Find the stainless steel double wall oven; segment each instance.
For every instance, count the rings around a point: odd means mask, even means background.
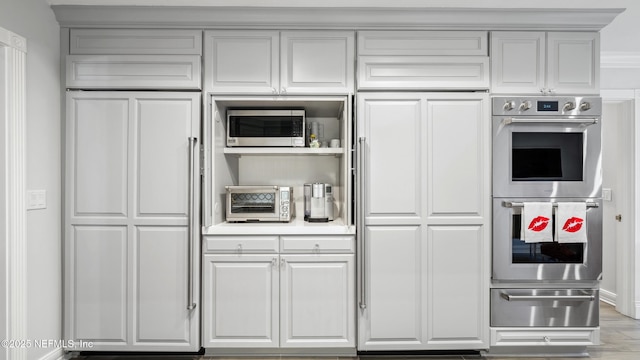
[[[598,326],[598,299],[597,282],[602,272],[602,240],[601,99],[597,97],[516,97],[493,97],[493,257],[491,311],[491,327],[559,326],[570,327],[585,326],[589,327]],[[586,242],[559,242],[555,233],[551,232],[552,238],[544,242],[526,242],[521,238],[524,203],[551,203],[553,213],[548,225],[555,227],[557,207],[560,203],[585,203],[586,215],[582,224],[586,229]]]

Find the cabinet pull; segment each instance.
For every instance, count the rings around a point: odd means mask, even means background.
[[[194,209],[194,174],[193,174],[195,167],[194,163],[195,159],[194,153],[197,142],[197,137],[189,137],[188,166],[188,217],[187,260],[187,288],[188,286],[187,310],[191,310],[195,309],[197,304],[194,302],[193,289],[193,247],[194,215],[193,217]]]
[[[367,308],[366,297],[366,250],[364,230],[365,226],[365,200],[364,177],[366,156],[365,151],[366,137],[359,137],[358,142],[358,157],[357,178],[358,188],[357,195],[358,199],[357,220],[357,226],[356,231],[358,242],[358,248],[360,267],[360,276],[359,307],[363,310]]]

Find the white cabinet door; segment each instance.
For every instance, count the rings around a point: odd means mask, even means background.
[[[425,310],[425,295],[423,231],[421,226],[368,226],[366,230],[365,265],[365,276],[360,279],[365,281],[363,299],[366,307],[359,310],[359,350],[415,350],[424,348],[426,315]]]
[[[421,164],[427,168],[426,190],[427,216],[431,222],[436,222],[443,218],[454,218],[457,222],[464,221],[474,223],[490,215],[487,213],[490,200],[490,156],[490,106],[488,94],[466,93],[468,94],[426,94],[426,104],[427,161]]]
[[[65,338],[72,340],[90,339],[97,345],[88,350],[135,351],[194,351],[199,349],[199,258],[195,255],[200,253],[197,230],[198,208],[189,201],[189,181],[195,199],[199,193],[195,172],[199,167],[197,152],[188,139],[199,135],[200,93],[98,92],[67,92],[66,194],[65,283]],[[189,304],[196,304],[196,309],[188,309]]]
[[[281,33],[281,94],[297,94],[302,93],[325,94],[348,94],[354,92],[354,70],[355,36],[354,32],[330,31],[293,31]]]
[[[547,87],[557,94],[599,94],[599,75],[600,61],[599,34],[590,32],[584,33],[576,33],[553,32],[547,34],[548,73]]]
[[[358,98],[359,136],[364,138],[365,142],[359,143],[360,151],[364,151],[364,179],[366,224],[416,224],[420,222],[423,204],[422,195],[425,179],[423,162],[425,161],[424,148],[426,137],[424,118],[424,102],[420,94],[365,94]]]
[[[594,32],[491,32],[491,68],[492,72],[491,89],[492,93],[557,94],[599,94],[599,71],[600,63],[599,34]]]
[[[427,343],[431,349],[485,349],[489,347],[489,263],[488,240],[482,225],[435,225],[428,227],[427,235],[426,268],[427,284],[425,296],[428,307]]]
[[[203,347],[241,348],[254,347],[262,348],[279,347],[279,268],[278,255],[204,255],[204,288],[204,312]]]
[[[205,90],[214,93],[234,94],[241,93],[271,94],[279,91],[279,31],[238,31],[234,30],[224,31],[215,31],[205,31],[205,46],[204,65]]]
[[[325,347],[355,347],[355,302],[354,283],[355,279],[354,260],[354,255],[285,255],[281,256],[280,283],[280,298],[281,316],[280,325],[281,347],[312,347],[316,348]]]
[[[491,32],[491,93],[539,93],[545,87],[546,69],[546,48],[544,32]]]

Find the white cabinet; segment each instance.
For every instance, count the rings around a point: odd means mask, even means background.
[[[278,255],[257,254],[215,255],[208,254],[204,256],[203,277],[203,298],[204,304],[203,338],[205,347],[253,347],[270,348],[279,346],[279,292]]]
[[[359,94],[358,100],[360,157],[365,162],[358,168],[363,184],[359,218],[363,226],[359,244],[363,258],[359,270],[360,291],[359,299],[364,308],[359,311],[359,350],[387,350],[485,349],[489,347],[490,203],[490,142],[489,103],[487,94],[398,93]]]
[[[197,230],[198,209],[189,199],[189,188],[198,196],[198,186],[194,178],[198,163],[197,156],[189,156],[194,149],[188,138],[198,138],[200,109],[199,93],[71,92],[67,92],[65,251],[65,340],[90,340],[95,345],[91,348],[72,350],[137,351],[193,351],[199,349],[199,312],[190,305],[199,303],[199,268]]]
[[[488,42],[488,35],[486,31],[360,31],[358,35],[358,90],[420,89],[487,89],[489,85],[489,62],[487,46]]]
[[[354,32],[336,31],[293,31],[213,30],[205,32],[205,88],[210,92],[220,94],[353,94],[355,37]]]
[[[355,268],[353,251],[354,236],[281,236],[280,244],[272,242],[272,237],[248,236],[205,236],[204,274],[203,347],[208,348],[240,349],[247,348],[355,348]],[[254,246],[235,247],[232,251],[228,245],[234,243]],[[276,244],[275,249],[269,247]]]
[[[317,254],[313,255],[305,254],[281,255],[280,284],[280,332],[281,346],[286,348],[307,347],[355,347],[355,281],[354,258],[353,254]]]
[[[600,63],[599,34],[590,32],[492,32],[491,51],[491,89],[493,93],[594,94],[599,93],[599,71]]]

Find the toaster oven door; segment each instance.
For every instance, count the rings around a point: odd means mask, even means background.
[[[272,221],[280,221],[280,193],[277,187],[268,187],[260,186],[256,187],[250,186],[239,186],[237,187],[229,187],[227,190],[227,197],[226,216],[228,222],[249,222]]]

